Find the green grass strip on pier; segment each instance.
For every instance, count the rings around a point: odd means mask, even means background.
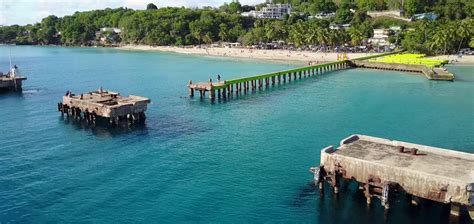
[[[225,85],[215,86],[212,87],[213,90],[217,90],[221,89],[226,88],[230,85],[245,82],[257,80],[274,77],[280,75],[292,73],[296,73],[305,71],[313,69],[317,69],[326,67],[334,65],[341,64],[345,63],[347,61],[335,61],[337,62],[333,62],[315,65],[309,66],[293,69],[275,72],[257,75],[240,78],[235,79],[227,80]],[[402,51],[395,51],[397,52],[392,52],[364,57],[353,59],[351,60],[365,60],[400,53]]]

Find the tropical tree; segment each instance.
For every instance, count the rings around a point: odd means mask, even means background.
[[[228,27],[225,23],[221,23],[219,26],[220,30],[218,36],[219,36],[221,41],[226,41],[228,37]]]
[[[471,37],[472,33],[473,25],[472,19],[465,19],[467,20],[463,20],[458,24],[456,33],[459,38],[461,38],[460,43],[459,41],[459,46],[457,51],[459,52],[460,49],[464,40],[470,37]]]
[[[360,45],[361,43],[365,38],[365,36],[363,30],[358,27],[354,26],[348,29],[348,31],[349,35],[351,39],[351,43],[353,46]]]
[[[156,4],[151,3],[147,4],[147,5],[146,9],[149,10],[155,10],[159,8],[155,5]]]

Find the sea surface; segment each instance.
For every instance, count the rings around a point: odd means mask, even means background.
[[[155,222],[166,223],[189,222],[261,223],[443,223],[448,220],[445,206],[433,203],[423,204],[421,208],[412,208],[404,197],[396,198],[389,213],[384,211],[377,199],[369,207],[353,183],[342,188],[339,196],[334,196],[328,187],[323,194],[314,188],[309,167],[319,165],[321,148],[330,145],[337,145],[342,138],[357,133],[474,153],[474,66],[448,66],[456,76],[455,82],[430,81],[418,74],[358,69],[333,72],[316,77],[279,86],[257,93],[211,104],[208,99],[188,98],[187,81],[205,81],[220,74],[224,79],[292,68],[300,65],[216,58],[153,52],[125,51],[110,49],[15,46],[0,46],[0,71],[8,71],[10,50],[12,60],[28,78],[22,94],[9,93],[0,95],[0,223],[86,223]],[[134,94],[151,98],[145,126],[123,128],[91,127],[61,117],[55,107],[68,89],[77,94],[101,88],[120,91],[122,95]]]

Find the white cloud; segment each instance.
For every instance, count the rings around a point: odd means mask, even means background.
[[[174,0],[170,1],[156,0],[0,0],[0,25],[5,25],[18,24],[22,25],[30,23],[40,22],[41,19],[49,15],[53,15],[62,16],[72,14],[77,11],[84,11],[98,9],[124,7],[136,9],[144,9],[148,3],[153,3],[160,7],[170,6],[175,7],[179,7],[183,6],[188,7],[218,6],[223,4],[225,2],[229,2],[232,0]],[[247,4],[254,5],[265,1],[263,0],[239,0],[243,4]]]

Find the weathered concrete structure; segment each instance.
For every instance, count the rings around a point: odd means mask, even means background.
[[[454,81],[454,75],[446,70],[441,68],[435,68],[431,69],[424,65],[419,65],[399,64],[391,63],[375,62],[371,62],[360,60],[353,60],[349,62],[352,66],[360,68],[365,68],[385,70],[395,71],[414,72],[418,72],[424,74],[426,78],[433,80],[437,80]]]
[[[339,186],[340,179],[357,180],[367,199],[367,203],[371,203],[371,197],[378,197],[386,208],[389,209],[389,201],[393,191],[401,191],[413,196],[434,201],[451,204],[451,215],[459,215],[459,207],[466,207],[472,219],[474,219],[474,154],[455,151],[398,141],[394,141],[361,135],[353,135],[341,141],[340,146],[336,149],[330,146],[321,150],[321,162],[319,167],[310,169],[315,175],[315,183],[322,188],[327,180],[337,194]]]
[[[88,122],[95,123],[96,118],[100,117],[108,119],[110,123],[117,124],[121,121],[144,122],[146,118],[145,113],[147,109],[147,104],[151,102],[150,99],[138,96],[123,97],[118,93],[99,90],[84,94],[76,95],[69,92],[63,97],[63,101],[58,104],[58,111],[69,116],[79,119],[84,119]]]
[[[21,91],[22,89],[22,81],[27,80],[27,78],[25,77],[13,77],[9,75],[0,75],[0,91]]]

